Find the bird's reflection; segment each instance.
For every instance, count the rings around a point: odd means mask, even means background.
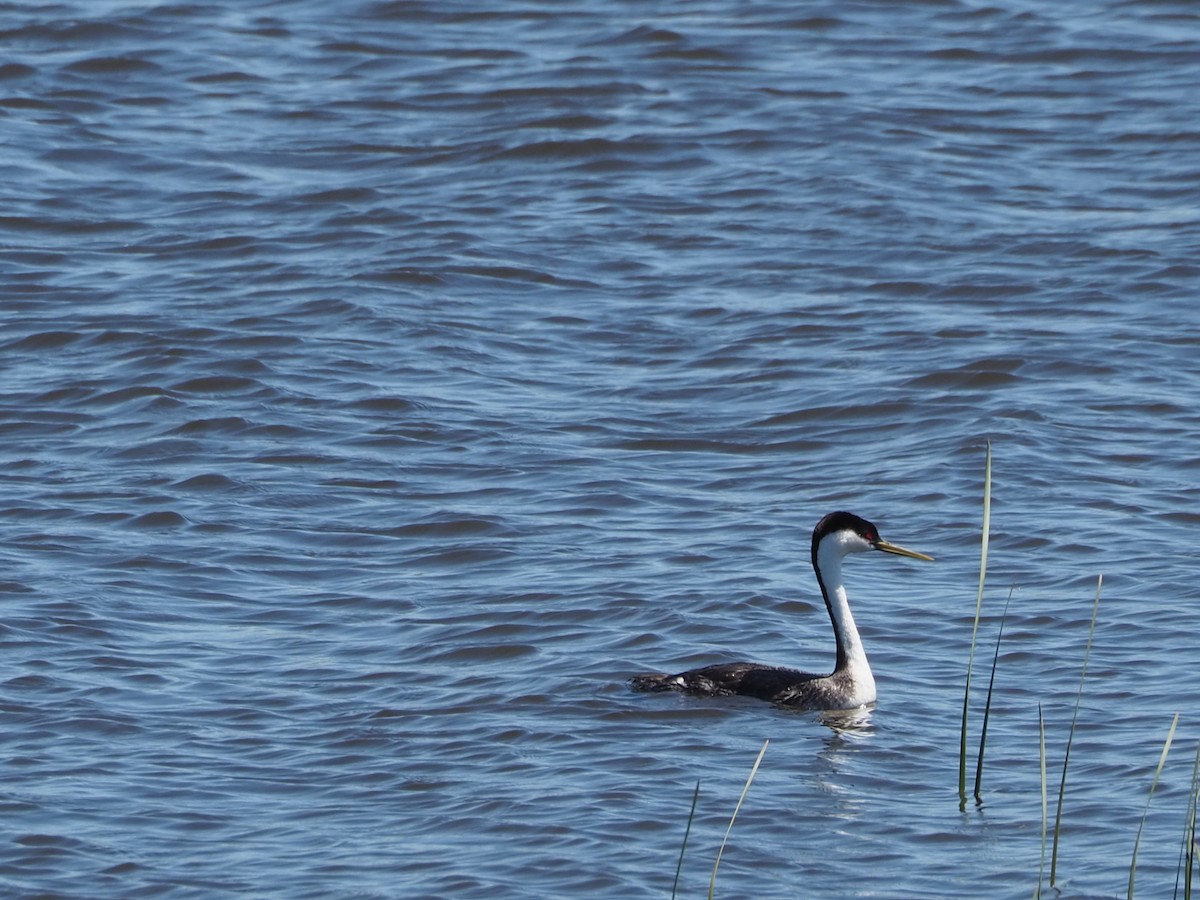
[[[871,718],[874,708],[870,706],[849,710],[827,710],[819,713],[819,721],[831,729],[836,736],[855,737],[864,737],[874,732]]]

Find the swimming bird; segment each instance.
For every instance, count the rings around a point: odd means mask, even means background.
[[[832,623],[836,641],[836,659],[833,672],[828,675],[817,675],[793,669],[748,662],[717,664],[676,674],[643,674],[631,679],[632,688],[644,691],[674,691],[701,696],[746,695],[792,708],[815,709],[854,709],[876,701],[876,686],[859,633],[852,614],[842,576],[842,562],[848,554],[876,551],[932,562],[933,557],[883,541],[873,523],[849,512],[840,511],[827,514],[815,526],[812,537],[811,559]]]

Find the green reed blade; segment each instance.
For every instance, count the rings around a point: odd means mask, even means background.
[[[960,810],[965,809],[967,800],[966,785],[967,735],[969,701],[973,664],[985,582],[990,526],[991,484],[991,444],[988,440],[986,449],[980,563],[980,572],[977,599],[963,700],[960,743],[959,782]]]
[[[700,789],[700,780],[698,779],[694,792],[688,819],[680,851],[674,880],[672,890],[671,899],[675,900],[676,896],[685,852],[696,811]]]
[[[1047,776],[1044,722],[1041,703],[1038,707],[1040,779],[1042,806],[1041,851],[1038,882],[1033,893],[1034,900],[1040,900],[1045,866],[1048,809]]]
[[[1194,763],[1182,845],[1180,862],[1184,867],[1184,900],[1191,900],[1192,876],[1197,849],[1196,834],[1197,807],[1200,803],[1200,742],[1198,742]],[[1175,891],[1173,896],[1178,897],[1179,891],[1179,872],[1177,867]]]
[[[1200,853],[1200,845],[1197,841],[1196,833],[1197,813],[1200,802],[1200,772],[1200,743],[1198,743],[1193,772],[1193,783],[1191,801],[1191,815],[1187,833],[1188,847],[1188,866],[1185,876],[1185,900],[1191,900],[1192,894],[1193,874],[1197,854]]]
[[[1056,883],[1056,871],[1062,816],[1069,759],[1075,731],[1097,618],[1101,594],[1103,576],[1099,575],[1092,614],[1074,710],[1065,750],[1057,803],[1051,859],[1050,878],[1050,886],[1054,887]]]
[[[1158,764],[1153,777],[1146,804],[1136,837],[1132,855],[1128,886],[1127,900],[1133,900],[1137,855],[1141,837],[1150,804],[1171,746],[1179,718],[1178,711],[1174,717],[1162,750]]]
[[[1002,615],[995,646],[984,711],[976,767],[974,787],[974,795],[977,805],[982,805],[981,784],[984,755],[994,684],[998,661],[998,655],[1008,610],[1015,588],[1011,586]]]
[[[708,900],[713,900],[717,873],[721,858],[737,815],[746,796],[769,744],[769,738],[764,743],[752,767],[730,820],[718,852],[711,876],[708,896]]]

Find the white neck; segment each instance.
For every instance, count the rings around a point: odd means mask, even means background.
[[[848,705],[855,706],[871,703],[876,699],[876,686],[862,641],[851,611],[846,590],[842,578],[842,562],[848,548],[836,541],[826,538],[818,548],[817,562],[820,570],[818,575],[825,589],[825,597],[838,645],[837,672],[842,673],[850,679],[852,696]]]

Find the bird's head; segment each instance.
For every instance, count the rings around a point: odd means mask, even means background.
[[[839,511],[827,514],[817,524],[813,533],[812,550],[815,561],[819,548],[829,542],[840,550],[840,555],[876,550],[895,555],[928,561],[934,560],[931,556],[893,544],[881,538],[876,527],[870,522],[852,513]]]

